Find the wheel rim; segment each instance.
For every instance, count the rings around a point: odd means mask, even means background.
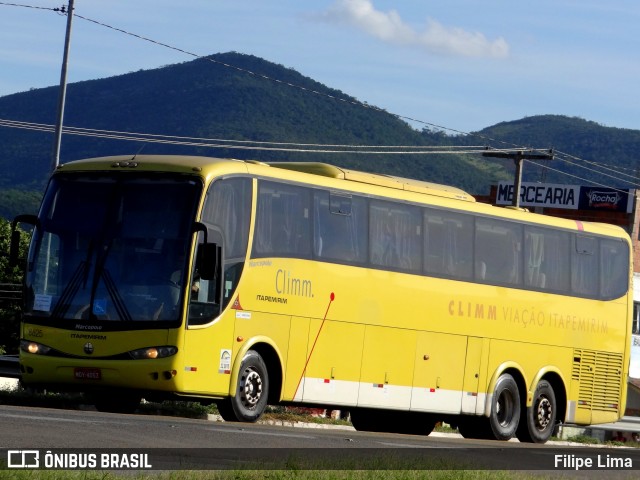
[[[246,370],[241,383],[241,395],[242,403],[248,408],[255,408],[262,396],[263,386],[262,378],[256,370],[251,368]]]
[[[549,425],[551,421],[553,413],[553,407],[550,401],[546,397],[542,397],[538,403],[537,408],[537,425],[539,430],[545,430]]]

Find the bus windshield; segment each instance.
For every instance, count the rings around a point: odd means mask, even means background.
[[[75,174],[53,178],[45,194],[30,253],[26,280],[27,296],[26,313],[35,323],[56,324],[81,321],[95,323],[118,321],[121,329],[124,322],[179,322],[184,290],[183,286],[188,276],[187,262],[197,198],[202,188],[197,181],[188,177],[144,177],[134,174],[107,176],[100,174]]]

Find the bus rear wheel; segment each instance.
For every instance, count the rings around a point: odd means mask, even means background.
[[[243,359],[240,368],[235,395],[220,401],[217,405],[220,414],[225,421],[230,421],[253,422],[257,421],[264,412],[268,403],[269,385],[268,370],[261,356],[255,351],[249,350]]]
[[[494,436],[496,440],[509,440],[515,435],[519,424],[521,408],[519,392],[517,385],[513,377],[509,374],[503,374],[498,378],[492,398],[491,411],[489,418],[489,424]]]
[[[553,388],[549,382],[542,380],[538,384],[534,393],[532,406],[527,408],[523,413],[520,423],[516,433],[517,437],[521,442],[538,443],[545,443],[551,436],[555,426],[557,411],[555,394]]]

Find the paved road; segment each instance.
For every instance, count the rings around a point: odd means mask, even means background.
[[[257,467],[332,468],[344,467],[359,468],[374,466],[378,469],[391,468],[458,468],[541,469],[560,472],[559,467],[568,467],[563,473],[575,473],[575,463],[591,458],[593,462],[600,462],[604,468],[596,468],[592,473],[622,474],[637,478],[640,474],[640,451],[628,449],[596,449],[584,447],[568,450],[566,446],[551,443],[539,448],[514,442],[470,441],[451,435],[432,435],[427,437],[359,432],[347,429],[298,428],[260,424],[242,424],[157,416],[108,414],[94,411],[63,410],[0,405],[0,455],[7,455],[9,450],[39,450],[42,457],[47,452],[85,452],[89,449],[98,453],[113,452],[149,453],[155,468],[253,468]],[[623,468],[614,472],[605,462],[619,458]],[[555,455],[568,455],[558,464]]]

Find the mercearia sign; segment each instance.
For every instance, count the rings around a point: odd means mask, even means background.
[[[633,209],[634,190],[599,187],[589,187],[573,185],[531,183],[523,182],[520,189],[520,205],[528,207],[543,207],[580,210],[604,210],[631,213]],[[496,199],[496,205],[511,205],[513,197],[513,185],[506,182],[499,182]]]

